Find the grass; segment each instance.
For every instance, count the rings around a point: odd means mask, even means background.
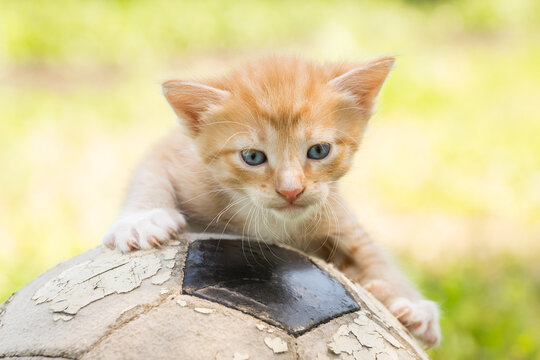
[[[537,322],[540,312],[537,305],[540,283],[538,276],[540,268],[535,265],[525,264],[522,260],[510,257],[500,257],[479,263],[456,263],[443,269],[435,270],[433,274],[421,267],[416,267],[413,273],[430,298],[437,299],[444,314],[441,321],[444,337],[442,346],[429,352],[432,357],[438,359],[537,359],[540,355],[540,350],[537,340],[540,335],[540,329]]]
[[[429,353],[435,359],[539,359],[540,317],[540,271],[537,265],[540,231],[540,111],[535,104],[540,97],[540,3],[536,1],[466,0],[302,1],[222,1],[37,1],[31,2],[4,0],[0,14],[0,246],[0,302],[44,270],[95,245],[116,215],[130,172],[147,148],[176,124],[172,114],[159,93],[160,79],[218,73],[246,58],[277,50],[303,54],[320,60],[363,59],[382,54],[398,54],[398,63],[380,98],[379,112],[372,122],[352,172],[344,179],[343,190],[356,213],[383,245],[391,249],[427,295],[442,304],[444,340],[441,347]]]

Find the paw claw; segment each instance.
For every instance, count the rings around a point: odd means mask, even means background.
[[[108,235],[103,239],[103,243],[106,247],[110,249],[114,249],[115,247],[115,236],[113,235]]]
[[[172,239],[176,239],[177,235],[177,233],[174,229],[169,227],[168,230],[169,237]]]
[[[156,236],[151,236],[147,238],[147,242],[154,247],[159,248],[161,248],[161,244],[159,240]]]
[[[133,240],[131,240],[127,242],[127,244],[131,250],[139,250],[140,248],[140,247],[137,241]]]
[[[397,319],[401,319],[403,317],[407,317],[409,316],[411,311],[410,308],[403,308],[402,310],[395,314],[395,316]]]

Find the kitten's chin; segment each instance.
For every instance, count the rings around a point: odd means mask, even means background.
[[[309,205],[305,206],[301,206],[292,204],[293,205],[289,205],[282,207],[276,208],[272,208],[272,213],[281,219],[288,220],[298,220],[308,215],[312,211],[313,206]]]

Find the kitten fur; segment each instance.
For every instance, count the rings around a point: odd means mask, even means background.
[[[157,247],[184,231],[208,230],[231,233],[270,243],[285,243],[334,263],[343,272],[370,291],[379,300],[419,339],[428,346],[437,346],[441,337],[438,321],[439,313],[435,303],[425,299],[396,268],[365,232],[348,209],[338,190],[337,182],[349,169],[373,109],[376,98],[394,63],[394,57],[384,57],[361,63],[339,63],[321,64],[295,57],[270,56],[250,63],[220,78],[196,82],[173,80],[163,83],[163,92],[182,125],[153,150],[135,173],[122,213],[103,238],[104,245],[124,251]],[[241,155],[242,150],[257,150],[266,154],[266,162],[255,166],[248,165]],[[328,143],[330,151],[326,157],[317,160],[306,156],[311,146]]]

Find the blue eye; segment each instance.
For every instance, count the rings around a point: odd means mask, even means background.
[[[328,144],[317,144],[312,146],[311,146],[308,151],[307,156],[308,158],[318,160],[325,158],[329,153],[330,149],[330,145]]]
[[[245,150],[241,151],[241,155],[243,159],[248,165],[255,166],[259,165],[267,161],[266,155],[262,152],[257,150],[248,149],[250,150]]]

